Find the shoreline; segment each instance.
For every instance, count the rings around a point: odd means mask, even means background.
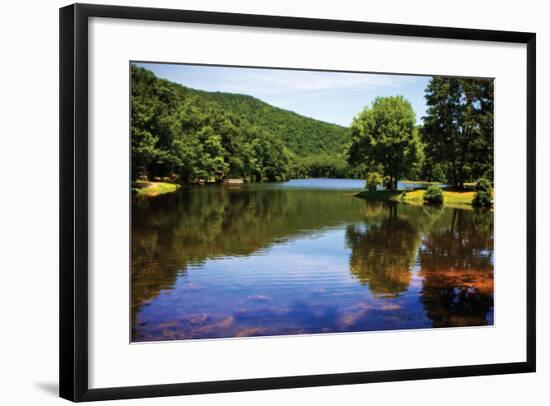
[[[379,200],[387,200],[406,204],[417,205],[424,205],[423,197],[426,189],[418,188],[419,189],[387,191],[389,190],[370,191],[366,190],[349,194],[353,196],[364,199]],[[139,180],[132,182],[131,192],[135,196],[148,198],[175,192],[184,186],[173,182]],[[468,189],[463,191],[449,190],[443,189],[443,206],[448,207],[471,208],[473,199],[475,195],[475,191]],[[401,181],[401,182],[427,185],[428,184],[437,184],[437,182],[411,181]],[[220,185],[227,185],[231,186],[231,183],[220,183]],[[311,178],[314,179],[326,179],[324,178]]]
[[[369,191],[365,190],[357,193],[353,196],[363,199],[382,200],[387,200],[414,205],[425,205],[423,197],[426,190],[424,189],[415,189],[411,190],[381,191]],[[443,203],[441,206],[454,208],[473,208],[472,203],[476,192],[472,190],[457,191],[455,190],[447,190],[443,189]]]
[[[143,197],[155,197],[160,195],[174,192],[180,188],[181,186],[178,184],[168,182],[148,181],[134,181],[131,186],[131,190],[133,195]]]

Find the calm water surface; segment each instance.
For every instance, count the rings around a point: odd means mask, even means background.
[[[420,207],[388,202],[368,201],[354,197],[353,193],[364,187],[364,181],[325,179],[308,179],[271,184],[248,184],[237,186],[191,186],[174,193],[150,199],[134,199],[132,210],[132,340],[136,342],[164,340],[363,331],[397,329],[492,325],[493,318],[493,213],[461,209]]]

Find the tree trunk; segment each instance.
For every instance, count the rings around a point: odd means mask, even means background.
[[[457,172],[455,160],[453,159],[451,163],[452,169],[453,183],[456,188],[460,187],[459,186],[458,172],[457,174]]]
[[[389,185],[389,189],[393,191],[394,189],[394,179],[393,175],[390,175]]]
[[[464,161],[462,161],[459,168],[458,173],[458,180],[457,185],[458,189],[463,189],[464,187]]]

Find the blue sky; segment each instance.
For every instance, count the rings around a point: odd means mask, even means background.
[[[410,101],[416,114],[416,119],[419,124],[426,110],[424,91],[430,77],[422,76],[390,75],[269,69],[145,63],[140,63],[136,65],[152,70],[157,76],[196,89],[244,94],[251,95],[272,105],[309,117],[346,126],[350,125],[354,117],[378,96],[402,95]]]

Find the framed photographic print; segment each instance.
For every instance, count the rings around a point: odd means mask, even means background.
[[[60,396],[73,401],[84,401],[469,376],[535,371],[535,34],[529,33],[272,16],[77,4],[60,9]]]

